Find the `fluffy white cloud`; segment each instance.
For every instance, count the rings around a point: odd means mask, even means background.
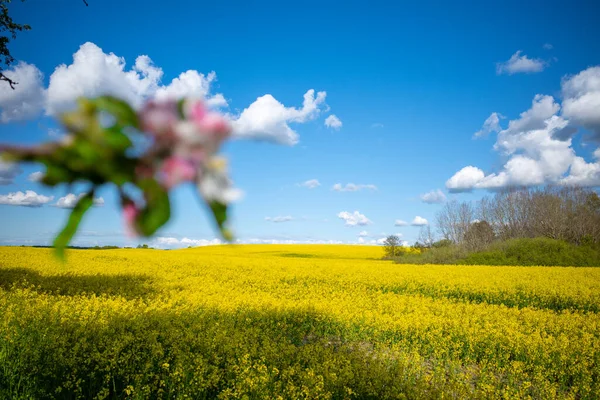
[[[332,189],[333,191],[344,192],[352,192],[361,190],[365,189],[370,190],[377,190],[376,186],[372,184],[359,184],[349,183],[344,186],[340,183],[339,183],[332,185]]]
[[[581,157],[575,157],[575,158],[571,166],[569,175],[561,180],[560,183],[568,185],[591,186],[600,186],[600,161],[593,163],[588,163]],[[600,159],[597,154],[595,158]]]
[[[362,214],[358,211],[355,211],[352,213],[345,211],[338,213],[338,218],[343,219],[346,226],[363,226],[372,223],[366,216]]]
[[[326,127],[338,130],[342,127],[342,121],[336,116],[332,114],[325,119],[324,123]]]
[[[444,193],[439,189],[437,190],[433,190],[420,196],[421,200],[425,203],[432,204],[438,204],[442,203],[446,201],[446,197]]]
[[[536,95],[530,109],[520,114],[520,118],[509,121],[508,128],[499,132],[494,147],[507,161],[499,172],[486,175],[481,169],[471,166],[465,167],[459,171],[446,182],[446,187],[452,192],[469,191],[473,189],[496,189],[508,186],[528,186],[560,182],[566,183],[585,182],[593,182],[588,173],[584,174],[581,162],[575,165],[576,155],[572,145],[571,138],[565,136],[565,132],[569,132],[571,126],[568,120],[558,115],[561,106],[550,96]],[[563,178],[570,169],[586,176],[586,178],[579,177],[565,180]],[[593,164],[585,170],[593,169]]]
[[[50,115],[71,108],[76,98],[82,96],[93,97],[106,94],[121,97],[138,107],[145,99],[156,97],[160,99],[190,96],[207,99],[207,101],[215,101],[209,94],[211,84],[217,78],[214,72],[205,75],[193,70],[184,71],[168,85],[162,85],[163,70],[153,64],[152,60],[146,55],[138,56],[133,67],[127,71],[125,59],[112,53],[107,54],[99,47],[93,43],[87,42],[81,46],[73,56],[73,62],[69,65],[59,65],[50,77],[50,82],[47,93],[46,113]],[[216,95],[216,102],[222,105],[224,98],[220,95]]]
[[[44,89],[42,73],[35,66],[22,62],[12,69],[4,73],[19,83],[13,91],[8,85],[0,85],[0,119],[5,122],[35,118],[44,108],[47,115],[53,115],[73,107],[77,98],[81,96],[94,97],[101,95],[114,95],[125,99],[135,106],[139,106],[145,99],[152,98],[162,99],[189,96],[205,99],[211,106],[226,106],[227,102],[222,94],[210,95],[211,84],[217,79],[214,72],[205,75],[194,70],[183,72],[168,85],[162,85],[163,70],[153,64],[152,60],[146,55],[138,56],[133,66],[127,70],[125,59],[112,53],[106,54],[100,47],[88,41],[74,53],[72,63],[59,65],[51,75],[48,89]]]
[[[201,239],[192,239],[185,237],[183,239],[179,239],[174,237],[157,237],[154,241],[156,247],[163,248],[169,248],[194,247],[207,246],[214,245],[218,245],[222,244],[221,240],[216,238],[211,240]]]
[[[276,223],[279,223],[291,221],[293,220],[293,217],[288,215],[289,216],[283,216],[269,217],[265,217],[265,220],[268,221]]]
[[[563,108],[563,115],[571,119],[576,123],[590,130],[593,134],[592,140],[600,142],[600,66],[591,67],[573,76],[564,78],[562,82]]]
[[[549,50],[553,49],[553,45],[549,43],[545,43],[543,46],[544,49]]]
[[[476,138],[488,136],[491,133],[497,133],[501,131],[500,123],[500,119],[505,118],[500,113],[494,112],[485,120],[481,130],[475,132],[474,137]]]
[[[600,160],[600,146],[599,148],[595,150],[593,154],[596,159],[599,160]]]
[[[463,168],[452,176],[446,183],[446,186],[450,192],[457,192],[473,190],[474,186],[483,180],[485,176],[484,172],[478,168],[473,166],[468,166]]]
[[[43,75],[39,69],[33,65],[21,62],[14,67],[3,72],[7,77],[18,83],[13,88],[4,82],[0,86],[0,120],[5,123],[12,121],[17,121],[29,119],[35,117],[40,114],[43,109],[45,100],[45,91],[43,83]]]
[[[311,179],[299,184],[298,185],[298,186],[305,187],[311,189],[313,189],[318,187],[321,185],[319,181],[316,179]]]
[[[394,224],[396,226],[406,226],[409,224],[406,221],[397,219]]]
[[[43,178],[44,174],[44,173],[40,171],[36,171],[28,175],[28,180],[32,182],[38,182]]]
[[[315,98],[315,91],[312,88],[305,93],[302,108],[286,107],[271,95],[267,94],[256,99],[250,106],[243,110],[239,117],[233,121],[234,136],[241,138],[264,140],[287,145],[294,145],[298,143],[299,139],[298,133],[289,126],[290,123],[301,123],[309,121],[317,117],[326,98],[326,92],[318,92]]]
[[[365,237],[369,236],[368,232],[364,230],[360,232],[359,232],[358,236],[361,237]]]
[[[106,53],[94,43],[86,42],[73,55],[73,63],[59,65],[51,75],[47,91],[43,86],[43,74],[34,66],[22,62],[12,70],[6,71],[6,75],[20,82],[15,91],[7,85],[0,86],[0,119],[5,122],[36,117],[44,108],[47,115],[54,115],[73,107],[77,98],[81,96],[94,97],[101,95],[112,95],[125,99],[137,107],[145,100],[152,98],[162,99],[171,98],[179,98],[184,96],[202,98],[212,107],[227,107],[227,101],[221,93],[211,94],[211,86],[217,79],[214,71],[205,75],[195,70],[189,70],[182,73],[168,84],[162,85],[163,71],[161,67],[155,66],[148,55],[139,55],[131,67],[127,68],[125,59],[112,53]],[[285,106],[269,94],[259,97],[238,116],[231,116],[235,136],[241,138],[261,139],[283,144],[292,145],[298,143],[298,133],[289,125],[293,123],[303,123],[315,119],[325,106],[326,91],[316,93],[312,88],[305,93],[302,107],[298,108]],[[336,129],[341,126],[341,121],[333,115],[327,119],[327,125]]]
[[[497,63],[496,68],[497,75],[506,74],[510,75],[518,73],[534,73],[543,71],[547,64],[546,62],[540,59],[533,59],[529,58],[525,55],[521,55],[522,51],[519,50],[511,56],[511,57],[508,61]]]
[[[28,190],[24,192],[19,191],[7,194],[8,195],[0,195],[0,204],[7,205],[17,206],[32,207],[40,207],[48,203],[53,200],[53,196],[46,196],[38,194],[35,191]]]
[[[22,172],[18,164],[11,163],[7,163],[0,160],[0,185],[8,185],[13,183],[15,177],[19,175]]]
[[[411,225],[416,226],[423,226],[428,225],[428,223],[427,219],[424,218],[419,216],[415,216],[415,217],[411,223]]]
[[[86,193],[82,193],[78,195],[72,194],[74,193],[70,193],[65,196],[60,198],[54,205],[55,207],[62,208],[66,208],[70,209],[74,208],[77,203]],[[99,207],[104,205],[104,200],[101,196],[93,199],[93,205]]]
[[[171,246],[176,245],[180,243],[179,239],[172,237],[157,237],[155,241],[159,244],[162,245]]]
[[[221,240],[217,238],[211,240],[201,239],[192,239],[185,237],[180,241],[181,244],[189,246],[205,246],[216,245],[223,244]]]

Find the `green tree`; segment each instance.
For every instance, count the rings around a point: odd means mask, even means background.
[[[386,238],[386,239],[383,244],[384,245],[385,257],[388,258],[392,258],[398,255],[401,244],[399,237],[395,235],[391,235]]]

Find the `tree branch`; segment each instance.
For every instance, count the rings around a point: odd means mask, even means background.
[[[10,86],[13,90],[15,90],[15,86],[14,85],[18,84],[18,83],[12,80],[6,76],[1,72],[0,73],[0,81],[6,81]]]

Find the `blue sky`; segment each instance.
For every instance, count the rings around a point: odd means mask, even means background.
[[[221,93],[227,105],[220,108],[235,120],[259,98],[269,94],[283,107],[302,110],[303,95],[311,89],[327,95],[301,122],[279,121],[298,135],[297,144],[282,144],[281,131],[243,133],[223,147],[236,186],[245,192],[244,198],[233,206],[232,225],[240,241],[309,241],[371,242],[393,233],[412,243],[420,230],[411,224],[417,216],[432,223],[443,199],[476,199],[494,189],[512,184],[572,183],[593,187],[600,185],[600,118],[594,108],[600,105],[600,44],[600,6],[594,2],[506,2],[493,6],[487,2],[307,2],[178,2],[162,7],[143,1],[124,2],[89,0],[89,7],[78,1],[31,0],[10,4],[14,20],[33,26],[9,44],[12,53],[21,63],[8,73],[34,83],[20,85],[15,92],[0,86],[0,143],[29,144],[58,139],[60,128],[48,113],[55,107],[67,107],[68,94],[81,87],[88,96],[119,89],[117,72],[106,73],[88,54],[109,58],[110,52],[124,60],[123,74],[132,69],[138,56],[146,55],[163,74],[157,84],[166,87],[183,72],[193,70],[204,80],[207,99]],[[60,198],[81,188],[51,190],[27,178],[42,167],[24,164],[19,170],[0,170],[0,244],[48,244],[70,211],[56,206]],[[173,195],[174,217],[149,244],[172,247],[204,243],[217,237],[205,209],[197,202],[193,187],[180,186]],[[117,199],[110,187],[99,193],[105,203],[89,212],[74,243],[79,245],[136,244],[125,236]],[[29,190],[52,199],[39,207],[24,207],[10,194]],[[53,75],[59,65],[73,66],[75,53],[81,55],[76,74]],[[421,200],[424,193],[441,190],[432,205]],[[340,128],[326,126],[325,120],[334,114],[341,122]],[[332,190],[335,184],[352,184],[349,191]],[[311,188],[299,184],[314,179],[321,185]],[[487,130],[474,139],[488,119]],[[397,220],[406,221],[407,226],[394,226]],[[130,92],[140,98],[152,95]],[[213,70],[217,79],[207,78]]]

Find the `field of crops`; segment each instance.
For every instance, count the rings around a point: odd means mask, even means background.
[[[173,251],[147,250],[71,250],[66,265],[55,261],[49,249],[0,247],[0,399],[9,398],[283,398],[287,399],[370,398],[475,398],[600,399],[600,268],[575,268],[400,265],[381,260],[381,247],[317,245],[249,245],[245,246],[219,246]]]

